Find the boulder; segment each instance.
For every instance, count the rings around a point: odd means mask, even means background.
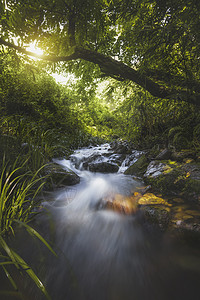
[[[138,193],[134,193],[136,194],[132,196],[128,196],[120,194],[114,194],[107,197],[103,199],[104,207],[106,209],[108,209],[119,213],[122,214],[128,215],[136,213],[137,209],[137,201],[141,196],[142,195]]]
[[[85,169],[87,169],[89,164],[92,163],[100,162],[102,158],[103,157],[99,154],[95,153],[87,157],[84,157],[82,167]]]
[[[54,163],[50,163],[45,167],[44,171],[47,178],[46,181],[46,185],[45,183],[44,189],[49,190],[51,190],[55,188],[61,188],[59,187],[74,185],[80,182],[80,180],[79,176],[72,171],[63,169],[59,164]]]
[[[162,198],[157,196],[152,193],[147,193],[143,195],[138,201],[138,205],[162,205],[170,207],[173,205],[167,202],[167,201]]]
[[[167,201],[162,198],[157,196],[152,193],[147,193],[138,199],[138,203],[140,210],[142,213],[145,221],[151,225],[158,227],[160,230],[164,231],[168,229],[168,225],[170,224],[170,212],[172,204],[168,203],[168,201]]]
[[[96,163],[89,163],[88,166],[89,171],[93,172],[108,173],[114,173],[118,171],[119,169],[119,168],[116,164],[112,164],[107,162],[98,162]]]
[[[132,144],[126,141],[113,141],[110,145],[112,150],[116,153],[121,154],[131,154],[133,148],[134,148]]]
[[[167,195],[181,195],[187,197],[189,196],[192,199],[200,199],[200,165],[198,164],[188,162],[183,164],[173,161],[167,160],[169,161],[152,161],[148,166],[146,171],[144,175],[144,179],[145,183],[150,184],[155,191],[160,192]]]
[[[170,228],[172,232],[180,238],[193,242],[194,242],[196,245],[198,241],[200,244],[200,214],[199,207],[192,208],[185,204],[181,204],[177,205],[174,205],[173,209],[173,213]]]
[[[140,177],[142,177],[145,172],[148,165],[148,161],[145,154],[143,154],[139,159],[126,170],[124,174],[127,175],[134,175]]]

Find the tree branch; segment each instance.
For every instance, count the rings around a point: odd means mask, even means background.
[[[65,61],[65,62],[78,59],[82,59],[93,63],[98,65],[103,73],[114,78],[118,80],[128,80],[132,81],[142,87],[146,90],[152,95],[158,98],[169,98],[173,97],[173,99],[184,101],[195,105],[200,106],[200,93],[196,93],[191,95],[186,91],[182,89],[183,90],[170,89],[163,86],[155,82],[151,79],[138,71],[130,67],[124,63],[116,60],[110,57],[92,50],[87,49],[76,46],[72,47],[68,55],[64,56],[39,55],[35,53],[28,51],[23,48],[7,42],[0,38],[0,44],[10,47],[22,53],[45,60],[54,62]]]

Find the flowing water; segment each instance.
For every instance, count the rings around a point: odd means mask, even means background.
[[[81,180],[76,186],[64,188],[52,194],[50,199],[45,199],[43,204],[48,213],[39,217],[37,221],[45,234],[53,243],[59,255],[58,259],[38,246],[32,246],[32,254],[30,263],[36,259],[36,270],[44,281],[51,295],[53,300],[157,300],[188,299],[195,300],[200,299],[200,259],[198,250],[180,242],[175,242],[171,236],[162,233],[157,229],[145,223],[139,211],[134,215],[124,215],[105,209],[102,204],[102,199],[117,193],[129,196],[143,183],[123,174],[123,171],[142,153],[134,152],[131,156],[123,157],[118,173],[109,174],[94,173],[83,169],[84,159],[93,155],[96,162],[113,162],[120,159],[119,155],[113,154],[110,150],[109,145],[104,145],[100,147],[78,150],[71,156],[71,160],[55,160],[66,169],[70,168],[80,176]],[[28,299],[44,299],[38,293],[28,285]],[[28,250],[24,249],[24,256]],[[43,252],[39,257],[38,252]],[[29,260],[30,258],[30,246],[29,248]]]

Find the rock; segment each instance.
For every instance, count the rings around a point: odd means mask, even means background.
[[[138,204],[141,205],[164,205],[169,207],[173,205],[171,204],[170,204],[165,200],[162,198],[157,196],[152,193],[147,193],[145,194],[138,200]]]
[[[109,209],[119,213],[128,215],[133,214],[137,211],[137,202],[138,196],[140,197],[139,193],[136,194],[138,195],[132,196],[127,196],[120,194],[115,194],[106,198],[103,199],[103,200],[105,204],[104,208],[107,209]]]
[[[145,171],[144,177],[149,178],[147,177],[151,177],[155,178],[158,177],[158,176],[163,174],[163,173],[166,169],[166,164],[164,163],[159,162],[155,161],[152,161],[148,166],[146,172]]]
[[[157,226],[162,230],[167,230],[168,226],[170,222],[170,208],[172,205],[162,198],[155,195],[151,193],[145,193],[138,201],[138,205],[140,206],[140,210],[143,214],[144,219],[149,223],[155,226]]]
[[[119,169],[119,168],[116,164],[112,164],[107,162],[98,162],[96,163],[89,163],[88,166],[89,171],[93,172],[108,173],[114,173],[118,171]]]
[[[187,205],[185,205],[181,204],[183,205],[178,205],[173,207],[173,214],[171,222],[171,231],[177,235],[178,233],[178,237],[187,240],[194,242],[196,244],[198,241],[200,244],[200,214],[199,207],[196,207],[196,209],[192,209]]]
[[[110,144],[111,148],[115,153],[120,154],[131,154],[133,146],[132,144],[127,142],[128,141],[115,141]]]
[[[171,151],[170,150],[166,148],[167,149],[162,150],[155,158],[155,160],[167,160],[171,158]]]
[[[133,175],[141,177],[145,172],[146,170],[147,165],[148,167],[148,162],[145,154],[143,154],[139,159],[126,170],[124,174],[127,175]]]
[[[84,169],[87,169],[89,164],[92,163],[94,163],[101,162],[102,156],[99,154],[95,153],[87,157],[84,157],[84,161],[82,166],[83,166]]]
[[[168,208],[160,206],[144,206],[140,209],[146,222],[147,222],[154,226],[158,227],[161,231],[165,231],[167,230],[170,223],[170,212]]]
[[[151,185],[147,185],[149,186],[145,186],[137,187],[137,191],[142,194],[140,195],[143,195],[144,194],[151,190]]]
[[[46,183],[44,188],[47,190],[50,190],[55,188],[59,188],[65,186],[74,185],[80,182],[80,179],[78,175],[73,172],[74,171],[68,170],[68,171],[64,169],[58,164],[54,163],[49,163],[45,168],[45,175],[47,176]]]
[[[148,166],[146,171],[144,175],[144,179],[145,183],[150,184],[153,189],[166,195],[181,195],[185,197],[190,197],[191,199],[195,199],[200,200],[200,165],[193,163],[187,163],[183,164],[176,162],[168,160],[169,161],[158,162],[160,161],[152,161]]]

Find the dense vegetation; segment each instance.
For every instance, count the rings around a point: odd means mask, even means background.
[[[14,218],[28,223],[27,207],[21,203],[34,195],[34,183],[37,187],[43,173],[38,170],[55,156],[67,156],[72,149],[100,141],[120,138],[132,141],[135,146],[141,148],[150,148],[158,145],[162,148],[173,147],[177,150],[193,148],[200,152],[200,117],[199,113],[200,99],[200,61],[199,57],[200,47],[200,22],[199,15],[200,5],[198,0],[155,0],[151,1],[145,0],[88,0],[84,1],[80,0],[22,0],[0,0],[0,137],[0,164],[2,173],[0,184],[2,211],[2,219],[0,239],[13,230]],[[22,174],[26,174],[28,190],[19,201],[19,215],[13,216],[11,225],[6,219],[12,212],[13,199],[18,199],[17,192],[13,194],[12,183],[15,187],[15,180],[19,191],[26,188]],[[57,84],[51,76],[51,72],[72,73],[74,77],[66,86]],[[44,52],[43,56],[26,50],[26,46],[34,41]],[[6,185],[11,179],[11,185],[6,192]],[[5,249],[4,238],[0,246]],[[18,167],[23,168],[19,175]],[[29,208],[34,207],[31,201]],[[32,59],[39,56],[40,60]],[[6,158],[7,164],[2,163]],[[8,203],[3,206],[4,200]]]

